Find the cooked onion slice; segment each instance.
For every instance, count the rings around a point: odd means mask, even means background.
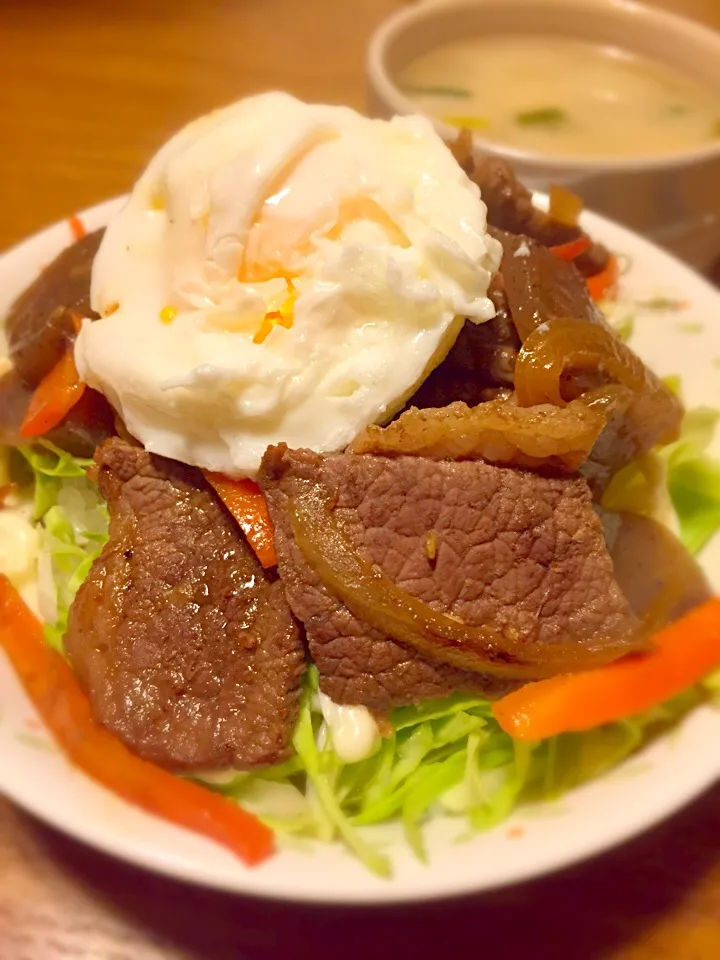
[[[563,407],[577,390],[572,389],[586,373],[605,379],[607,386],[598,386],[582,394],[583,401],[593,407],[604,406],[609,414],[623,408],[627,422],[626,433],[633,429],[633,445],[638,453],[657,444],[666,444],[678,438],[682,418],[682,407],[679,401],[641,360],[604,325],[582,323],[569,319],[557,319],[539,326],[526,339],[518,356],[515,371],[515,390],[520,405],[529,407],[549,403]],[[573,373],[568,381],[562,376],[569,371]]]
[[[562,391],[562,375],[568,367],[579,372],[602,371],[605,375],[637,392],[659,387],[666,392],[664,387],[647,369],[640,359],[608,329],[600,325],[581,323],[575,320],[562,318],[539,325],[526,339],[519,354],[515,374],[515,384],[518,401],[523,407],[546,403],[564,406],[566,401]]]
[[[549,216],[554,220],[566,226],[575,228],[579,227],[579,221],[583,208],[583,201],[578,195],[559,185],[551,185],[549,192]]]
[[[584,462],[605,425],[606,419],[603,411],[576,400],[563,407],[546,404],[523,408],[512,399],[487,401],[472,409],[460,401],[443,408],[409,409],[385,428],[373,425],[362,431],[349,447],[350,452],[389,456],[412,455],[438,460],[482,459],[488,462],[531,468],[550,466],[573,472]]]
[[[376,566],[358,554],[342,531],[321,487],[309,484],[306,490],[289,499],[290,519],[295,542],[326,588],[347,607],[354,616],[428,659],[479,673],[519,679],[536,679],[593,668],[645,647],[644,630],[630,637],[605,637],[590,645],[576,643],[569,636],[566,643],[541,643],[532,635],[522,636],[512,627],[500,629],[487,625],[471,626],[450,615],[437,611],[395,584]]]

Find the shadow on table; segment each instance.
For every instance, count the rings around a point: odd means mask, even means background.
[[[720,786],[677,817],[640,838],[600,858],[546,879],[495,893],[414,907],[363,909],[299,907],[232,897],[189,887],[118,864],[43,827],[37,827],[46,847],[82,883],[145,926],[203,960],[366,960],[434,958],[438,960],[493,957],[565,960],[598,960],[611,956],[617,947],[641,939],[645,929],[679,903],[720,857]]]

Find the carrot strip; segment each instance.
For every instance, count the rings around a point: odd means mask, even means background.
[[[616,298],[619,278],[619,263],[616,255],[611,255],[605,268],[600,272],[590,277],[586,278],[586,284],[591,296],[596,302]]]
[[[75,363],[72,348],[68,348],[61,358],[42,380],[32,396],[20,429],[20,437],[27,438],[42,436],[61,422],[83,395],[87,385],[80,381]]]
[[[27,607],[5,576],[0,575],[0,647],[4,648],[27,693],[60,747],[71,761],[91,778],[129,802],[152,814],[207,837],[225,846],[249,865],[258,864],[273,853],[273,833],[252,815],[224,797],[171,774],[135,756],[116,738],[94,721],[89,702],[65,660],[45,643],[42,625]]]
[[[493,706],[493,712],[502,729],[519,740],[536,741],[565,732],[586,730],[640,713],[671,698],[699,681],[720,664],[720,597],[714,597],[656,634],[653,648],[649,653],[630,656],[605,667],[579,674],[562,676],[529,684],[497,701]]]
[[[273,330],[273,322],[272,317],[268,314],[266,314],[263,319],[260,326],[254,335],[252,342],[255,344],[262,344],[267,338]]]
[[[87,231],[81,219],[77,215],[73,214],[68,219],[68,224],[75,241],[79,241],[86,236]]]
[[[274,530],[265,498],[256,482],[248,479],[234,480],[223,474],[204,471],[205,476],[242,529],[263,567],[268,568],[278,565],[274,542]]]
[[[575,239],[565,243],[556,245],[549,248],[552,253],[559,258],[566,261],[571,262],[590,248],[590,239],[586,234],[582,234]]]

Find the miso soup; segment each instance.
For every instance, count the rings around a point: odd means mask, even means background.
[[[568,38],[516,35],[464,39],[434,49],[409,64],[399,77],[400,85],[422,111],[455,125],[468,127],[499,144],[526,150],[571,156],[632,157],[667,155],[708,144],[720,137],[720,89],[713,89],[661,63],[637,57],[615,47],[606,47]]]

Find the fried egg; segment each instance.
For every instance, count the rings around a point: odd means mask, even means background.
[[[149,451],[236,477],[254,476],[267,446],[282,441],[321,452],[343,449],[364,426],[389,419],[447,352],[466,317],[480,324],[495,315],[487,286],[500,261],[500,245],[487,234],[486,210],[479,194],[427,120],[414,116],[372,121],[345,107],[306,104],[281,92],[251,97],[193,122],[163,146],[137,182],[127,203],[108,226],[92,274],[92,306],[102,319],[84,323],[75,345],[79,375],[109,398],[130,431]]]

